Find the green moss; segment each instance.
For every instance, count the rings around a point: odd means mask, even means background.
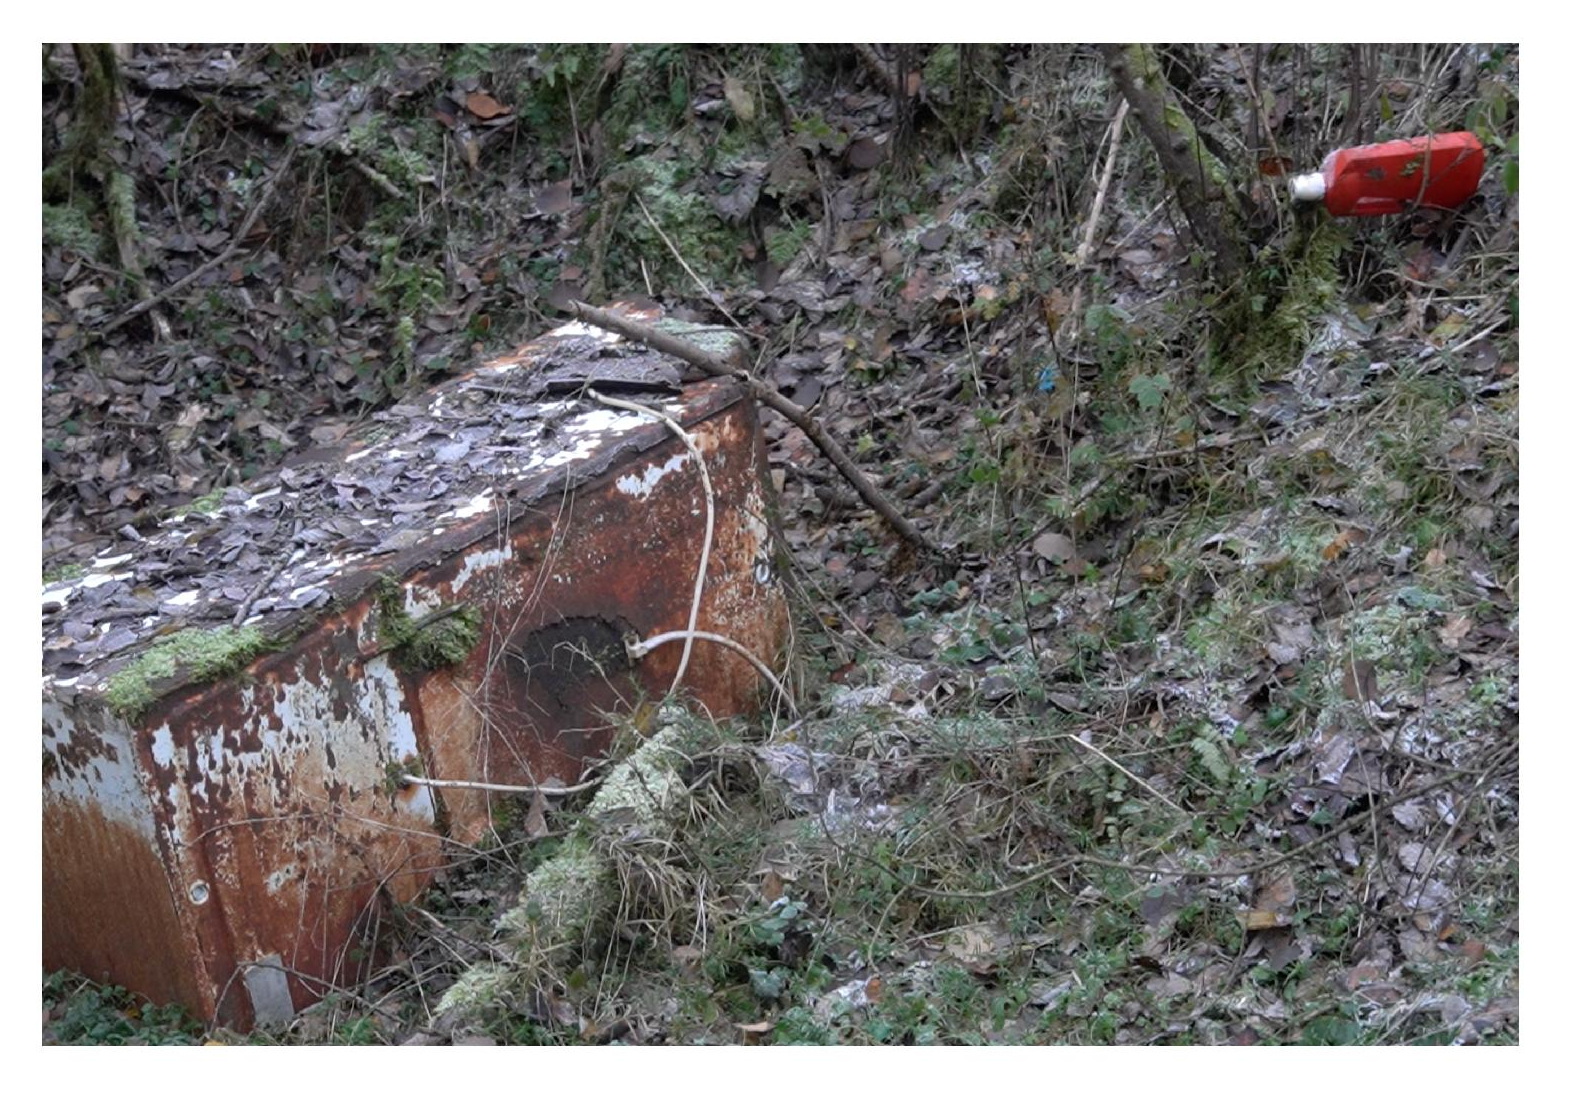
[[[1292,244],[1279,256],[1263,259],[1252,268],[1244,286],[1218,309],[1214,344],[1218,360],[1235,370],[1266,371],[1278,376],[1297,364],[1310,342],[1317,320],[1337,302],[1339,282],[1338,262],[1348,241],[1347,232],[1330,219],[1323,219],[1312,228],[1299,233]]]
[[[85,257],[94,258],[100,255],[103,245],[103,238],[93,227],[86,213],[78,207],[71,205],[45,204],[43,208],[43,239],[47,246],[68,249]]]
[[[635,158],[603,184],[609,200],[598,220],[612,216],[614,222],[601,231],[607,235],[607,289],[613,293],[646,286],[646,276],[663,285],[695,287],[695,280],[673,256],[677,252],[708,287],[731,286],[745,269],[740,251],[742,232],[728,225],[713,206],[709,197],[692,184],[693,163],[654,154]],[[618,194],[622,190],[641,198],[624,206]]]
[[[781,268],[787,268],[798,254],[800,250],[812,237],[813,229],[810,223],[794,223],[788,227],[776,230],[770,234],[767,244],[769,257],[775,265]]]
[[[481,640],[481,614],[477,608],[463,605],[446,605],[416,621],[404,610],[403,588],[395,579],[386,577],[379,580],[376,597],[379,613],[378,632],[383,648],[393,653],[396,665],[408,670],[431,670],[454,665],[463,661]]]
[[[225,493],[224,488],[217,488],[189,502],[169,509],[166,515],[176,517],[198,514],[207,515],[217,515],[224,499]]]
[[[112,226],[118,239],[129,241],[136,240],[138,233],[135,210],[135,184],[131,175],[116,171],[110,178],[106,187],[106,202]]]
[[[47,569],[43,574],[42,579],[43,585],[50,585],[65,581],[75,580],[85,575],[86,569],[81,563],[68,563]]]
[[[155,686],[184,672],[189,681],[200,683],[220,679],[245,667],[254,657],[272,648],[272,643],[258,628],[222,626],[214,629],[191,628],[180,632],[153,645],[110,679],[106,687],[105,700],[113,713],[130,721],[138,719],[158,697]]]

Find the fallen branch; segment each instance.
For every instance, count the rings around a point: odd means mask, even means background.
[[[918,529],[868,480],[838,443],[830,437],[806,410],[748,372],[731,367],[718,357],[675,335],[632,320],[614,312],[573,300],[569,306],[578,318],[646,345],[656,351],[676,357],[713,376],[735,379],[743,383],[756,399],[779,412],[801,429],[852,486],[863,500],[899,535],[913,545],[942,560],[952,557]]]
[[[670,713],[667,723],[610,772],[586,811],[553,856],[528,873],[516,904],[500,916],[495,950],[500,962],[478,963],[463,973],[435,1008],[435,1018],[464,1020],[476,1017],[490,1005],[559,979],[585,940],[607,926],[620,899],[622,873],[631,869],[643,844],[670,840],[689,792],[680,771],[688,761],[677,713]]]

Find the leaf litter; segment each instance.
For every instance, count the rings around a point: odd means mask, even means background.
[[[890,95],[842,86],[817,101],[821,124],[778,135],[679,184],[726,226],[770,225],[784,236],[712,289],[768,345],[771,382],[818,415],[911,515],[962,551],[952,569],[909,561],[830,476],[801,432],[768,410],[763,419],[788,555],[808,626],[798,644],[822,708],[786,741],[758,745],[715,796],[732,821],[762,821],[764,841],[732,881],[709,875],[695,917],[728,943],[757,929],[784,939],[750,958],[759,976],[748,1006],[713,986],[724,1029],[689,1016],[653,981],[578,989],[525,1014],[545,1027],[611,1035],[578,1021],[624,1019],[635,1038],[784,1038],[805,1008],[821,1042],[959,1038],[945,998],[966,1018],[1002,1016],[977,1036],[1124,1042],[1396,1041],[1445,1030],[1462,1043],[1504,1039],[1516,1027],[1517,602],[1516,328],[1466,346],[1461,386],[1447,386],[1446,351],[1474,330],[1426,288],[1332,304],[1282,375],[1252,380],[1245,401],[1207,393],[1174,369],[1187,255],[1135,168],[1125,170],[1092,258],[1108,285],[1073,348],[1057,345],[1056,308],[1076,283],[1056,261],[1056,223],[1003,213],[1021,132],[1009,124],[976,166],[939,160],[908,214],[890,210],[887,172],[906,157]],[[317,84],[291,121],[299,141],[356,159],[358,128],[392,122],[392,148],[414,148],[404,127],[438,126],[487,194],[494,232],[457,238],[437,284],[348,219],[315,258],[280,223],[238,263],[207,272],[192,290],[210,313],[161,344],[127,327],[95,341],[120,299],[111,279],[67,248],[44,249],[45,565],[82,572],[45,585],[45,668],[62,676],[134,644],[138,617],[165,606],[219,622],[249,596],[279,550],[297,564],[257,599],[256,614],[286,614],[331,599],[342,556],[400,554],[405,534],[473,501],[536,423],[486,401],[435,422],[415,395],[546,316],[516,304],[585,283],[593,198],[574,161],[506,152],[524,110],[499,82],[441,81],[434,66],[409,63],[351,85]],[[172,283],[227,248],[278,135],[239,114],[173,205],[139,207],[154,273]],[[129,67],[134,146],[142,157],[174,164],[192,97],[213,92],[205,50],[148,49]],[[442,914],[415,951],[447,974],[486,942],[488,914],[510,898],[508,861],[449,871],[429,901]],[[729,65],[697,84],[689,132],[708,139],[765,117],[771,88]],[[1409,280],[1494,278],[1493,264],[1436,242]],[[299,458],[301,448],[352,448],[372,428],[408,454],[370,467]],[[256,52],[229,59],[225,94],[251,105],[273,93],[276,78]],[[1027,53],[1011,73],[1028,111],[1047,78]],[[683,142],[634,131],[627,150],[675,162]],[[1068,88],[1090,78],[1092,58],[1074,50],[1057,56]],[[527,811],[528,836],[552,839],[555,808]],[[1493,205],[1473,215],[1480,241],[1503,232]],[[1097,131],[1107,123],[1100,98],[1069,110]],[[403,1013],[422,998],[395,982],[386,1003]],[[1201,96],[1237,62],[1216,51]],[[432,189],[421,169],[397,179],[400,190]],[[603,62],[611,80],[632,64],[630,49]],[[664,292],[705,302],[686,275]],[[111,632],[84,631],[88,605]]]

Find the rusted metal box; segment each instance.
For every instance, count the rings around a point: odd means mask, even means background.
[[[82,575],[44,585],[44,967],[69,967],[238,1027],[282,1019],[368,973],[368,943],[388,908],[414,898],[446,859],[446,839],[470,844],[490,827],[489,793],[399,784],[399,774],[512,784],[573,782],[611,740],[611,715],[669,691],[683,647],[670,644],[632,662],[624,642],[687,626],[705,538],[707,496],[690,451],[660,420],[590,400],[584,379],[661,408],[691,433],[709,470],[716,517],[697,629],[725,635],[772,665],[788,623],[774,571],[762,447],[753,402],[729,380],[676,385],[679,364],[586,326],[568,326],[378,417],[363,431],[100,554]],[[714,715],[742,713],[763,698],[758,672],[729,648],[696,641],[682,688]]]

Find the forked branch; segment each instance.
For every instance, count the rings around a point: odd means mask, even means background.
[[[713,376],[735,379],[743,383],[756,399],[776,410],[802,430],[871,508],[899,535],[914,546],[942,560],[948,560],[950,556],[903,515],[865,476],[842,448],[805,409],[781,394],[773,387],[744,371],[732,367],[716,356],[674,334],[632,320],[614,312],[573,300],[570,307],[579,319],[646,345],[656,351],[676,357]]]

